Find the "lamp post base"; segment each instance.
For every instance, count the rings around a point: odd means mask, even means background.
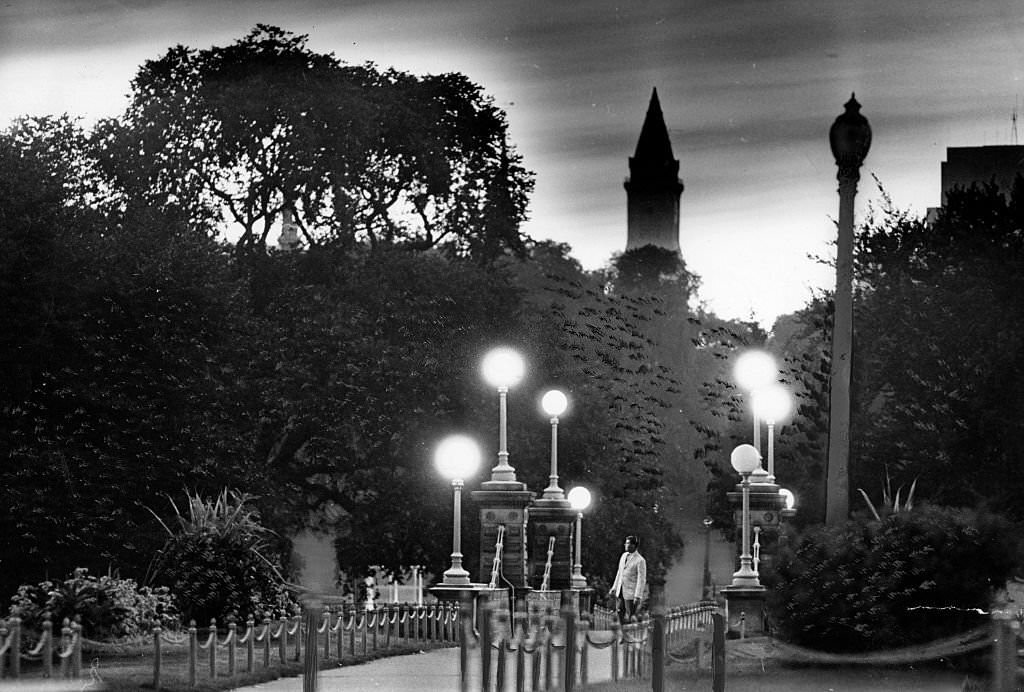
[[[761,636],[767,634],[765,610],[766,589],[762,586],[739,586],[733,585],[722,588],[719,592],[724,596],[726,603],[726,619],[728,636],[732,638],[741,638]]]
[[[471,581],[469,572],[462,567],[460,559],[457,563],[453,562],[453,565],[443,573],[443,584],[460,586],[469,585]]]

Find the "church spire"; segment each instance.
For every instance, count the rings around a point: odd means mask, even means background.
[[[679,162],[673,155],[671,144],[657,92],[654,88],[634,154],[628,161],[630,174],[624,185],[627,192],[628,220],[627,251],[651,245],[679,252],[679,214],[680,196],[684,188],[682,181],[678,178]]]
[[[655,175],[662,178],[670,177],[672,183],[678,174],[679,162],[674,158],[667,128],[656,89],[654,87],[634,155],[630,161],[630,168],[632,176],[643,175]]]

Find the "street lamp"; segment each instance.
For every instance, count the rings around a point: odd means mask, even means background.
[[[760,467],[761,454],[752,445],[742,444],[735,448],[731,454],[731,465],[742,476],[742,543],[739,570],[733,574],[732,586],[737,587],[748,586],[759,587],[760,583],[757,574],[752,568],[752,557],[750,551],[750,474]]]
[[[439,445],[434,456],[435,467],[445,477],[450,479],[453,488],[454,502],[453,549],[451,556],[451,567],[444,572],[443,585],[470,585],[470,574],[462,567],[461,538],[461,490],[463,486],[464,478],[473,474],[480,464],[480,451],[474,440],[462,435],[454,435],[444,439]]]
[[[776,422],[786,416],[791,410],[791,398],[786,388],[781,385],[773,383],[753,391],[752,404],[756,416],[766,422],[768,446],[767,450],[768,470],[767,483],[775,483],[774,458],[774,427]]]
[[[508,462],[507,437],[507,393],[509,388],[519,382],[524,372],[524,365],[521,357],[512,349],[501,347],[488,352],[482,363],[482,371],[485,379],[499,391],[499,440],[498,463],[492,470],[491,480],[499,482],[516,482],[515,470]]]
[[[544,411],[550,416],[551,430],[551,452],[549,485],[543,492],[542,499],[564,499],[564,494],[558,483],[557,460],[557,433],[558,417],[566,410],[568,403],[566,396],[559,390],[550,390],[543,396],[541,404]]]
[[[852,94],[845,106],[845,112],[837,117],[829,131],[830,146],[836,162],[840,203],[838,225],[836,265],[836,282],[830,375],[830,402],[826,498],[826,525],[835,525],[846,520],[849,510],[850,395],[853,318],[852,310],[853,216],[859,171],[871,145],[871,130],[867,120],[859,111],[861,107]]]
[[[702,522],[705,532],[705,546],[703,570],[702,599],[707,600],[712,597],[711,588],[711,578],[709,562],[710,544],[710,532],[713,524],[713,520],[710,516],[706,516]]]
[[[779,493],[784,499],[784,511],[791,511],[795,509],[795,495],[788,489],[784,488],[780,488]]]
[[[581,529],[583,511],[588,508],[591,502],[591,493],[586,487],[576,486],[569,491],[567,497],[571,507],[577,511],[576,528],[575,561],[571,581],[571,587],[575,589],[583,589],[587,587],[587,580],[582,574],[581,552],[582,536]]]
[[[739,356],[734,366],[733,375],[738,385],[749,393],[757,390],[777,380],[777,370],[774,358],[766,352],[759,350],[747,350]],[[754,448],[760,453],[761,449],[759,419],[756,411],[752,411]]]

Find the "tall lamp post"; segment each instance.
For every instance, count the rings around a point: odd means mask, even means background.
[[[576,589],[587,589],[587,580],[582,574],[581,552],[582,536],[582,514],[589,506],[591,502],[591,493],[586,487],[576,486],[569,491],[568,498],[571,507],[577,512],[575,533],[576,537],[575,544],[575,558],[571,580],[571,588]]]
[[[781,385],[772,383],[753,392],[753,406],[756,416],[765,421],[767,428],[767,483],[775,483],[774,458],[774,428],[777,421],[785,417],[791,410],[791,399],[788,391]]]
[[[509,388],[519,382],[524,372],[524,365],[521,357],[511,349],[503,347],[490,351],[483,360],[482,369],[485,379],[499,391],[499,440],[498,463],[492,470],[491,480],[495,482],[516,482],[515,469],[508,463],[507,434],[507,395]]]
[[[859,111],[861,107],[852,94],[845,106],[845,112],[836,118],[829,132],[829,142],[838,170],[839,213],[836,264],[836,283],[830,377],[830,406],[826,501],[826,525],[835,525],[845,521],[849,513],[850,394],[853,322],[852,307],[853,222],[854,204],[860,168],[868,152],[871,142],[871,130],[867,120]]]
[[[712,581],[711,577],[709,556],[710,552],[710,534],[713,521],[710,516],[706,516],[702,522],[704,528],[705,546],[703,565],[702,596],[703,600],[708,600],[713,597],[712,590]]]
[[[757,350],[747,350],[739,356],[734,366],[733,374],[737,384],[749,394],[776,381],[777,377],[776,365],[773,357],[765,351]],[[761,447],[759,419],[756,410],[752,410],[753,424],[753,446],[760,453]]]
[[[542,497],[546,499],[564,499],[564,494],[558,483],[557,448],[557,428],[560,415],[566,411],[568,401],[564,393],[557,390],[550,390],[543,397],[541,403],[544,410],[550,417],[551,429],[551,451],[549,485],[544,491]]]
[[[461,546],[461,491],[466,477],[472,475],[480,465],[480,450],[471,438],[461,435],[454,435],[444,439],[437,448],[434,459],[437,470],[445,477],[451,480],[454,498],[453,547],[451,558],[451,567],[443,573],[443,585],[467,585],[471,584],[469,573],[463,568]]]
[[[752,567],[752,559],[750,541],[750,474],[760,467],[761,454],[752,446],[747,444],[741,444],[735,448],[731,454],[730,460],[733,467],[742,477],[742,543],[739,570],[733,574],[732,587],[761,587],[756,571]]]

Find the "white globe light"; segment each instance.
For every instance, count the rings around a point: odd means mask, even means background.
[[[446,438],[440,443],[435,452],[434,459],[435,467],[445,477],[452,480],[461,480],[473,474],[479,466],[481,459],[481,454],[478,446],[473,439],[463,435],[454,435]]]
[[[736,471],[742,475],[749,474],[760,467],[761,456],[755,447],[749,444],[741,444],[734,449],[731,454],[731,464]]]
[[[548,415],[556,417],[560,415],[566,410],[568,403],[566,395],[557,390],[549,390],[543,397],[541,403],[543,409]]]
[[[785,509],[793,509],[795,506],[795,497],[793,493],[789,490],[785,488],[780,488],[779,493],[781,495],[785,498]]]
[[[485,378],[490,384],[496,387],[510,387],[514,385],[522,378],[524,371],[524,363],[519,354],[509,348],[503,347],[490,351],[485,357],[482,364],[482,371]]]
[[[733,373],[737,383],[743,389],[751,391],[761,388],[776,380],[777,376],[777,368],[773,357],[764,351],[750,350],[740,355],[735,363]]]
[[[753,407],[756,415],[771,425],[788,415],[791,409],[792,401],[787,389],[781,385],[773,383],[762,387],[754,391],[752,395]]]
[[[576,486],[569,491],[567,497],[571,507],[578,511],[583,511],[588,507],[591,501],[591,493],[587,488],[580,486]]]

